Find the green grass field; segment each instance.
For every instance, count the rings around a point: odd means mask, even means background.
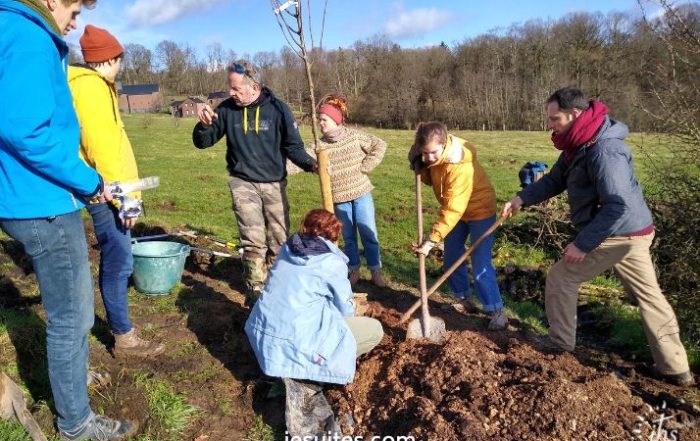
[[[137,159],[141,176],[158,175],[161,179],[161,186],[144,194],[147,212],[146,223],[172,228],[182,226],[227,239],[237,239],[237,231],[232,211],[225,166],[225,140],[206,150],[198,150],[192,145],[191,132],[196,121],[192,119],[176,120],[168,116],[125,115],[124,119]],[[416,238],[415,215],[415,192],[413,175],[407,165],[406,155],[413,139],[412,131],[368,129],[373,133],[386,141],[389,147],[383,162],[370,176],[375,188],[373,193],[384,266],[390,276],[408,283],[415,282],[415,259],[409,251],[409,246]],[[473,132],[458,131],[457,135],[466,138],[476,145],[479,159],[496,187],[499,205],[510,199],[519,188],[518,171],[527,160],[541,160],[552,166],[558,155],[545,132]],[[310,209],[321,206],[319,183],[316,175],[305,173],[289,177],[288,192],[291,208],[292,229],[296,228],[303,214]],[[630,140],[636,151],[639,158],[637,165],[641,175],[646,175],[642,166],[647,150],[660,154],[664,149],[656,148],[660,138],[634,134]],[[424,187],[424,204],[435,212],[436,205],[430,188]],[[302,135],[307,143],[311,135],[309,128],[302,128]],[[525,259],[535,258],[542,253],[525,252]],[[426,228],[435,217],[430,215],[425,218]]]
[[[149,222],[174,226],[183,224],[221,236],[233,238],[237,233],[231,210],[225,165],[225,140],[207,150],[198,150],[192,145],[191,132],[196,121],[192,119],[176,120],[168,116],[156,115],[124,115],[124,119],[137,159],[141,176],[157,175],[161,177],[161,187],[144,195],[147,205]],[[406,154],[413,140],[413,131],[369,129],[369,131],[387,141],[389,147],[383,163],[370,175],[375,188],[374,195],[381,238],[389,252],[406,244],[415,235],[414,218],[414,185],[413,176],[407,165]],[[479,159],[496,187],[499,203],[506,202],[518,189],[517,171],[527,160],[540,160],[552,165],[559,153],[552,147],[546,132],[491,132],[457,131],[456,135],[466,138],[476,145]],[[291,206],[292,225],[296,225],[305,211],[321,205],[317,176],[309,174],[300,174],[289,178],[288,192]],[[657,148],[659,137],[634,134],[630,140],[637,154],[637,167],[643,178],[645,170],[640,166],[649,151],[657,155],[669,145],[669,139],[663,139],[664,149]],[[309,128],[301,128],[302,135],[306,143],[312,138]],[[425,203],[434,205],[431,197],[425,197]]]

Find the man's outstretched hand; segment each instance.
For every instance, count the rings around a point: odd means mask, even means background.
[[[208,127],[212,125],[214,121],[218,120],[218,114],[208,105],[206,105],[198,111],[198,117],[200,122],[206,127]]]
[[[505,204],[502,210],[501,216],[507,218],[517,215],[521,208],[523,204],[522,200],[519,196],[515,196],[513,199]]]

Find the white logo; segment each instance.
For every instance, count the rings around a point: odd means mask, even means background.
[[[678,441],[678,430],[668,430],[664,428],[664,422],[674,418],[671,416],[666,416],[666,402],[664,401],[661,406],[653,408],[649,406],[649,415],[645,418],[641,416],[637,416],[637,420],[633,432],[636,440],[657,441]],[[649,430],[651,428],[651,433],[646,437],[642,434]]]

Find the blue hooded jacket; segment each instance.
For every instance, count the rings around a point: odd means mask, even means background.
[[[537,204],[567,190],[572,222],[579,231],[574,241],[577,247],[587,253],[595,249],[607,238],[613,236],[623,236],[643,230],[653,224],[652,215],[646,203],[639,183],[635,174],[631,151],[624,141],[630,131],[624,123],[606,118],[598,132],[597,142],[588,147],[581,147],[569,165],[562,154],[552,168],[550,172],[518,193],[525,206]]]
[[[355,339],[344,318],[354,314],[353,294],[347,275],[347,258],[337,246],[324,239],[294,234],[283,247],[272,268],[262,294],[252,310],[245,326],[245,331],[253,348],[260,367],[267,376],[302,379],[340,384],[346,384],[352,381],[355,372],[357,347]]]
[[[0,218],[13,219],[41,218],[70,213],[83,207],[82,197],[93,196],[99,188],[99,175],[79,158],[79,127],[67,81],[68,46],[60,35],[56,34],[37,12],[19,2],[11,0],[0,0],[0,96],[4,102],[0,109]]]

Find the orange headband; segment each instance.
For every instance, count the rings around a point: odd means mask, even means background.
[[[334,106],[330,104],[324,104],[320,106],[319,111],[320,114],[324,114],[330,117],[336,124],[340,125],[343,120],[343,116],[341,110]]]

